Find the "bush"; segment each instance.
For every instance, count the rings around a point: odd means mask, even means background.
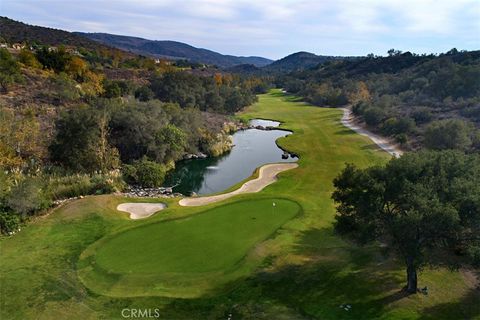
[[[141,86],[143,87],[139,87],[135,92],[135,98],[143,102],[151,100],[154,96],[154,92],[147,86]]]
[[[48,191],[52,198],[56,200],[64,199],[90,194],[92,189],[92,184],[88,175],[82,175],[78,174],[74,175],[59,177],[54,177],[50,178],[48,186]]]
[[[146,158],[141,159],[143,160],[136,161],[131,165],[124,165],[122,169],[122,173],[124,178],[126,182],[130,184],[139,185],[145,187],[158,187],[162,185],[165,177],[166,171],[166,167],[162,164],[147,160]]]
[[[403,145],[407,143],[408,141],[407,135],[403,133],[401,134],[399,134],[395,136],[395,141],[400,144]]]
[[[476,135],[475,129],[472,124],[459,119],[450,119],[446,120],[442,120],[433,122],[426,128],[424,144],[427,148],[436,150],[455,149],[466,151],[469,150],[473,142],[472,140]]]
[[[118,182],[114,181],[117,180],[107,175],[101,174],[96,174],[91,178],[92,188],[92,193],[95,194],[107,194],[115,192],[120,190],[123,189],[123,185]]]
[[[106,194],[115,192],[124,189],[124,183],[121,176],[114,172],[106,174],[94,174],[93,176],[86,174],[78,174],[66,176],[58,176],[60,177],[53,176],[49,178],[47,190],[50,197],[56,200],[71,198],[91,194]]]
[[[103,95],[107,98],[117,98],[121,96],[122,95],[122,91],[118,83],[114,81],[110,81],[106,80],[103,85],[104,87],[104,91]]]
[[[413,112],[412,115],[413,119],[415,120],[416,124],[422,124],[430,122],[433,118],[433,115],[431,111],[427,108],[419,108]]]
[[[51,201],[42,188],[42,185],[38,178],[32,178],[28,177],[21,181],[19,184],[12,188],[12,190],[7,199],[7,203],[10,208],[16,213],[23,215],[30,215],[36,212],[47,208],[51,205]]]
[[[8,212],[0,211],[0,232],[4,234],[8,234],[9,233],[18,230],[21,220],[20,216],[11,212]]]
[[[352,111],[354,115],[360,116],[364,114],[365,112],[365,110],[369,109],[371,106],[367,103],[362,101],[356,104],[352,107]]]
[[[41,68],[42,66],[33,53],[27,49],[22,49],[18,57],[19,62],[23,63],[26,67],[27,66],[34,68]]]
[[[412,119],[407,117],[403,117],[398,119],[394,117],[393,117],[384,121],[382,128],[383,132],[390,135],[397,135],[410,133],[414,129],[415,125],[415,123]]]
[[[385,114],[383,110],[379,108],[373,107],[366,109],[364,113],[364,119],[367,124],[368,125],[372,126],[376,126],[380,124],[384,118]]]
[[[23,78],[20,71],[20,67],[18,63],[14,60],[12,56],[7,50],[2,48],[0,51],[0,87],[3,92],[7,92],[10,85],[16,82],[22,82]]]

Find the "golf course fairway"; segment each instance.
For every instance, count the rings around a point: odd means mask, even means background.
[[[144,225],[112,236],[95,247],[93,257],[87,254],[85,259],[91,262],[79,273],[84,274],[85,284],[98,293],[125,296],[136,295],[151,295],[155,294],[176,295],[171,291],[184,291],[186,278],[193,280],[205,280],[210,275],[218,280],[219,274],[232,273],[242,266],[241,262],[254,245],[270,236],[283,224],[297,215],[301,208],[297,203],[289,200],[270,199],[245,200],[213,208],[189,217]],[[160,279],[165,279],[168,275],[169,291]],[[178,279],[179,287],[175,288],[173,278]],[[211,279],[211,284],[219,284],[215,279]],[[125,291],[121,292],[123,286]]]
[[[435,269],[424,268],[419,275],[419,287],[428,286],[429,294],[401,296],[401,289],[405,284],[405,272],[402,261],[393,254],[386,254],[380,243],[361,247],[340,238],[333,230],[335,208],[331,197],[334,177],[350,162],[362,167],[385,163],[392,157],[380,149],[369,139],[341,125],[342,109],[314,107],[278,90],[272,90],[237,116],[245,120],[254,118],[279,120],[281,129],[291,130],[293,134],[278,139],[277,143],[284,149],[299,155],[298,168],[279,173],[278,180],[257,193],[240,194],[220,202],[198,207],[181,207],[178,198],[146,199],[128,198],[116,195],[90,196],[69,203],[30,223],[12,237],[5,237],[0,240],[0,287],[4,298],[0,303],[0,319],[122,319],[121,311],[126,308],[159,309],[161,319],[227,319],[231,313],[233,319],[477,319],[480,315],[480,292],[465,273],[440,267]],[[124,202],[163,202],[167,208],[146,219],[134,220],[115,209]],[[350,304],[349,312],[339,306]],[[227,191],[237,189],[243,182]]]

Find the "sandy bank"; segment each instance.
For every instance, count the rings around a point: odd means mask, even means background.
[[[261,191],[262,189],[276,181],[277,181],[277,175],[281,172],[298,167],[298,163],[280,163],[276,164],[269,164],[262,166],[259,170],[259,174],[258,178],[245,182],[240,188],[228,193],[211,196],[199,197],[193,197],[181,199],[178,203],[182,206],[200,206],[221,201],[239,194],[248,193],[253,193]]]
[[[403,152],[399,147],[386,138],[373,133],[367,130],[356,124],[354,120],[355,120],[351,110],[347,108],[342,108],[344,113],[341,122],[343,125],[361,135],[369,137],[372,141],[382,149],[395,157],[402,156]]]

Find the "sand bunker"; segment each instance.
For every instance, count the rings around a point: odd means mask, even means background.
[[[117,210],[130,213],[130,219],[141,219],[146,218],[163,209],[166,208],[166,205],[162,203],[123,203],[117,206]]]
[[[281,172],[298,167],[298,163],[280,163],[278,164],[269,164],[265,165],[260,168],[258,178],[246,182],[238,189],[231,192],[212,196],[184,198],[178,202],[182,206],[200,206],[221,201],[239,194],[248,193],[253,193],[261,191],[264,188],[277,180],[277,175]]]

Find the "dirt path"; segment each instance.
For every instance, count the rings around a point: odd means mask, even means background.
[[[141,219],[146,218],[161,210],[165,209],[166,205],[162,203],[123,203],[117,206],[117,210],[130,213],[130,219]]]
[[[221,201],[239,194],[248,193],[253,193],[261,191],[262,189],[276,181],[277,181],[277,175],[281,172],[298,167],[298,163],[280,163],[276,164],[269,164],[262,166],[259,170],[259,174],[258,178],[245,182],[240,188],[228,193],[227,193],[212,196],[184,198],[179,201],[180,206],[200,206]]]
[[[363,128],[359,125],[355,123],[353,114],[349,108],[341,108],[344,113],[340,123],[361,135],[366,136],[369,138],[377,145],[382,149],[390,154],[395,157],[400,157],[404,152],[396,145],[386,138],[373,133]]]

